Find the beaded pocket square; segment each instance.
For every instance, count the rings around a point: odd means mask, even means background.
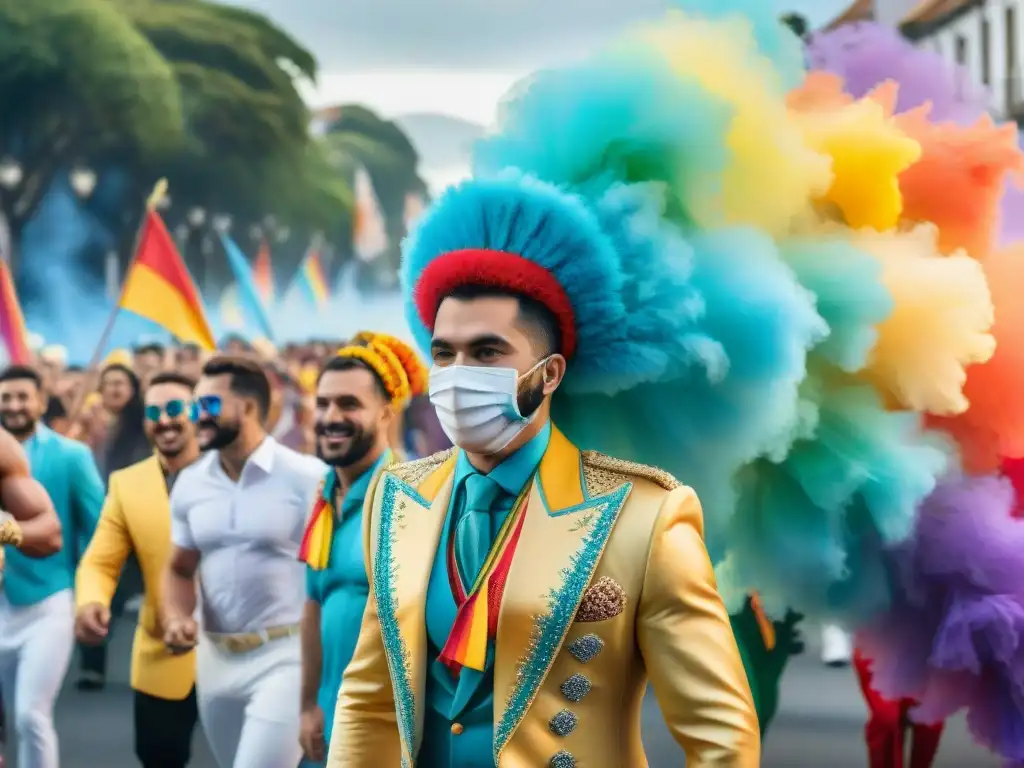
[[[576,614],[576,622],[598,622],[614,618],[624,611],[627,599],[626,593],[622,586],[609,577],[602,577],[586,590]]]

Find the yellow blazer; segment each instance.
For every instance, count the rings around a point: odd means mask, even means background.
[[[78,607],[91,603],[110,605],[124,564],[130,552],[135,551],[142,572],[145,594],[133,643],[131,674],[131,684],[134,690],[168,700],[182,700],[189,695],[195,680],[195,653],[174,656],[166,650],[158,617],[162,575],[171,554],[171,517],[166,483],[159,460],[154,456],[111,474],[106,499],[96,531],[78,567],[76,578],[76,603]]]
[[[494,759],[498,768],[535,768],[551,764],[614,768],[647,766],[641,740],[641,704],[650,679],[671,732],[686,752],[688,767],[756,768],[760,761],[759,728],[748,683],[726,611],[719,597],[703,539],[702,509],[694,492],[658,470],[577,449],[555,429],[539,468],[516,555],[508,575],[499,619],[494,670]],[[367,511],[373,516],[368,555],[373,575],[370,595],[353,660],[347,668],[339,696],[327,768],[375,768],[379,766],[414,766],[423,735],[427,651],[425,600],[429,576],[451,494],[456,454],[451,451],[388,469],[377,485]]]

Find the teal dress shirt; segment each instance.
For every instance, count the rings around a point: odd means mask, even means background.
[[[61,551],[44,558],[29,558],[12,546],[4,545],[5,559],[3,589],[7,600],[14,606],[27,606],[36,604],[56,593],[73,587],[78,560],[85,551],[98,523],[105,497],[104,484],[91,453],[84,444],[66,438],[41,425],[24,444],[31,474],[45,489],[51,500],[61,524],[63,543]]]
[[[434,768],[493,768],[493,641],[489,642],[484,671],[463,668],[457,679],[438,658],[456,618],[457,608],[448,579],[446,556],[449,541],[466,503],[465,479],[476,471],[460,451],[454,473],[452,495],[429,581],[426,604],[426,616],[429,662],[426,686],[426,708],[423,740],[417,759],[417,764]],[[498,529],[511,511],[517,497],[535,473],[547,448],[551,431],[550,422],[540,433],[494,469],[488,476],[505,491],[495,501],[494,527]]]
[[[325,743],[330,743],[335,707],[344,672],[354,652],[369,591],[369,587],[364,560],[362,527],[363,521],[363,505],[373,476],[389,458],[386,452],[374,465],[352,483],[342,500],[338,521],[333,532],[329,557],[326,569],[316,570],[307,566],[307,598],[320,604],[322,663],[318,702],[325,719]]]

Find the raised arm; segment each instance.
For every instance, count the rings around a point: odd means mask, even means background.
[[[24,554],[30,557],[45,557],[60,551],[62,544],[61,526],[51,500],[42,485],[31,477],[26,456],[21,446],[14,437],[4,430],[0,430],[0,505],[14,518],[0,525],[0,542],[15,546]]]
[[[670,492],[663,503],[654,531],[637,618],[637,640],[667,726],[686,753],[688,768],[757,768],[760,763],[760,735],[751,693],[729,618],[716,587],[711,562],[702,539],[703,525],[700,503],[692,490],[684,487]]]

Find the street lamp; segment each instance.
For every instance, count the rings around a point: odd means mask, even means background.
[[[23,177],[23,171],[19,163],[13,158],[9,156],[0,160],[0,185],[7,189],[13,189],[19,185]]]
[[[77,166],[71,170],[69,177],[70,185],[78,197],[83,200],[89,198],[95,189],[98,180],[95,172],[88,168],[83,166]]]
[[[189,224],[194,228],[198,228],[202,226],[206,220],[206,211],[200,207],[195,207],[189,211],[187,216]]]

